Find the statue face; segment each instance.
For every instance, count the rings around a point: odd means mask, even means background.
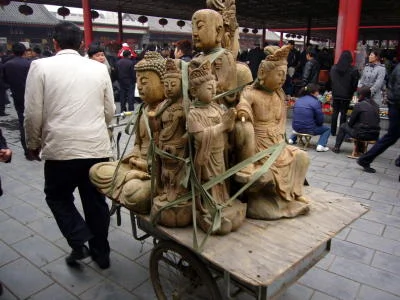
[[[282,66],[278,66],[273,69],[268,71],[264,70],[262,70],[264,71],[259,73],[259,79],[263,82],[262,84],[266,89],[271,90],[276,90],[282,87],[286,80],[287,69],[287,65],[280,65]]]
[[[150,104],[159,102],[163,100],[164,96],[164,90],[163,85],[160,78],[156,72],[150,71],[136,71],[137,86],[140,97],[145,103]]]
[[[210,81],[203,82],[195,91],[195,95],[194,96],[200,101],[204,103],[210,103],[215,95],[216,91],[216,84],[214,80],[210,80]]]
[[[163,82],[164,84],[164,91],[165,97],[169,98],[170,99],[177,99],[182,95],[181,86],[181,79],[179,78],[165,78]]]
[[[222,26],[217,28],[217,21],[216,16],[206,11],[201,11],[195,13],[192,18],[192,36],[194,48],[200,50],[207,51],[219,46],[221,38],[220,39],[219,34],[222,30]]]

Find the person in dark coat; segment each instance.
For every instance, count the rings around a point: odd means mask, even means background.
[[[318,62],[314,57],[315,55],[313,51],[307,51],[306,56],[307,62],[305,65],[303,72],[302,80],[303,82],[303,86],[305,86],[310,83],[318,84],[318,80],[320,68],[320,66]]]
[[[25,52],[26,48],[23,43],[15,43],[12,47],[14,57],[8,60],[4,65],[3,71],[4,73],[4,81],[9,85],[11,90],[15,108],[18,116],[21,143],[25,153],[25,157],[28,158],[27,153],[27,149],[25,140],[24,123],[24,100],[25,88],[26,80],[28,73],[30,67],[31,61],[23,57]]]
[[[8,163],[11,162],[12,155],[12,151],[8,148],[6,141],[2,133],[2,131],[0,128],[0,162]],[[0,197],[3,193],[1,182],[1,177],[0,179]]]
[[[363,167],[365,172],[371,173],[375,173],[377,171],[369,165],[374,161],[374,159],[382,153],[392,145],[396,143],[400,137],[400,64],[398,64],[392,72],[389,79],[388,84],[387,99],[388,97],[388,111],[389,125],[387,133],[381,138],[377,142],[372,148],[360,157],[357,161],[358,164]]]
[[[247,56],[249,67],[251,71],[252,75],[253,78],[257,78],[257,74],[259,66],[261,62],[265,57],[266,56],[263,50],[263,49],[260,48],[260,44],[256,44],[254,48],[250,50]]]
[[[135,62],[131,58],[131,53],[128,49],[123,52],[123,58],[116,62],[116,67],[118,76],[118,80],[120,87],[119,95],[120,97],[120,112],[123,112],[127,110],[126,106],[128,103],[128,110],[133,112],[134,108],[134,91],[136,80],[136,73],[134,69]]]
[[[320,135],[316,149],[317,152],[325,152],[330,149],[326,147],[330,133],[329,127],[323,125],[324,117],[321,103],[318,99],[319,93],[319,85],[311,83],[301,89],[301,97],[297,99],[293,109],[292,127],[296,132],[314,135]],[[294,133],[289,140],[289,144],[295,144],[297,136]]]
[[[332,84],[333,110],[331,125],[331,135],[334,136],[336,135],[337,127],[337,120],[340,112],[340,125],[346,122],[347,112],[349,108],[350,102],[353,95],[357,88],[359,77],[359,73],[356,67],[352,66],[353,60],[351,53],[347,50],[342,52],[342,53],[338,61],[338,63],[333,66],[330,72],[331,84]]]
[[[4,65],[1,61],[0,63],[0,116],[6,116],[8,115],[5,110],[6,104],[10,103],[9,102],[8,97],[6,90],[8,89],[8,85],[5,83],[4,79],[4,75],[3,71]]]
[[[363,87],[359,89],[359,102],[355,105],[351,115],[348,122],[341,125],[339,131],[338,135],[336,139],[335,145],[332,151],[336,153],[340,153],[340,147],[347,133],[351,137],[362,141],[377,140],[379,136],[380,130],[379,121],[380,123],[379,111],[379,107],[377,103],[371,98],[371,94],[370,87]]]

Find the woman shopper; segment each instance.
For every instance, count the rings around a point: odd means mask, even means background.
[[[383,97],[382,94],[382,89],[384,88],[386,73],[386,69],[384,65],[380,63],[380,53],[379,49],[375,49],[371,51],[368,57],[368,63],[365,67],[362,74],[358,84],[358,87],[368,86],[371,87],[371,95],[373,100],[379,105],[381,105]]]
[[[333,107],[333,111],[331,125],[331,135],[335,137],[337,130],[337,121],[340,112],[340,120],[339,126],[346,122],[346,117],[349,107],[351,99],[355,91],[356,91],[359,78],[359,73],[356,67],[352,66],[353,58],[350,51],[346,50],[342,52],[342,53],[338,61],[338,63],[333,66],[330,72],[331,83],[332,87]]]

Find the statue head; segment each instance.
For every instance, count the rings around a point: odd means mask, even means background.
[[[223,27],[223,19],[221,15],[217,12],[211,9],[203,9],[195,12],[192,17],[192,31],[193,45],[196,50],[201,51],[208,52],[213,49],[217,47],[221,47],[221,43],[224,32]]]
[[[154,104],[159,102],[164,99],[164,90],[162,81],[165,73],[165,59],[157,52],[152,51],[148,51],[144,56],[145,57],[135,65],[137,89],[138,89],[140,97],[145,103],[150,104]]]
[[[282,87],[286,80],[287,68],[287,57],[290,51],[290,46],[286,45],[281,48],[277,46],[269,46],[265,47],[264,51],[267,57],[260,63],[257,75],[258,81],[258,85],[267,90],[274,91]]]
[[[192,70],[189,75],[189,79],[190,93],[196,100],[206,103],[210,103],[215,95],[216,93],[216,83],[214,75],[213,76],[211,68],[211,64],[207,59],[197,68]]]
[[[166,60],[166,68],[164,77],[163,81],[164,87],[164,91],[165,97],[169,98],[170,99],[175,100],[179,99],[182,95],[182,83],[181,85],[182,76],[181,71],[177,65],[175,60],[170,58]]]

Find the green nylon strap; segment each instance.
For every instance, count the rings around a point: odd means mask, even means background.
[[[133,134],[136,130],[138,126],[139,120],[143,110],[143,104],[140,104],[139,108],[133,115],[127,124],[125,128],[125,132],[129,135],[128,139],[126,143],[123,151],[118,161],[117,166],[114,171],[110,188],[107,192],[107,193],[112,195],[114,192],[115,186],[115,182],[117,175],[119,169],[124,155],[125,154],[131,138],[132,138]],[[134,126],[131,132],[129,132],[130,128],[130,126],[133,122]]]
[[[227,96],[228,96],[235,93],[240,91],[243,90],[244,87],[254,82],[252,81],[249,82],[238,87],[234,89],[224,92],[213,97],[212,100],[215,101],[220,98]]]
[[[219,48],[215,49],[211,52],[207,54],[204,54],[207,60],[209,60],[211,64],[223,53],[224,53],[225,49],[223,48]]]

